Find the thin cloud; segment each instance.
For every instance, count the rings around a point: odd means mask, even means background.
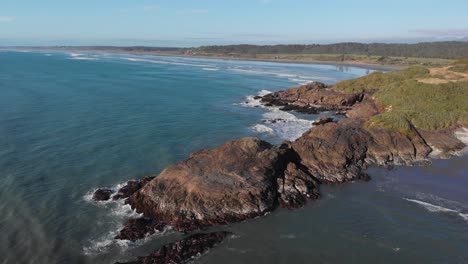
[[[468,36],[468,28],[451,28],[447,29],[421,29],[411,30],[410,33],[414,33],[419,35],[437,37],[461,37]]]
[[[188,9],[190,10],[186,10],[182,13],[189,14],[200,14],[207,13],[210,11],[206,9]]]
[[[158,6],[145,6],[143,9],[146,11],[151,11],[158,10],[161,8]]]
[[[0,22],[11,22],[16,20],[16,19],[15,17],[1,16],[0,17]]]

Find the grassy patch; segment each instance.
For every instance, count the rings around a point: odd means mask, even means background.
[[[455,72],[465,73],[468,73],[468,57],[467,59],[463,59],[455,62],[453,66],[448,69]]]
[[[395,129],[403,132],[409,130],[404,120],[408,120],[417,128],[428,130],[435,130],[450,127],[459,124],[468,124],[468,82],[452,82],[440,84],[432,84],[422,83],[415,80],[408,80],[401,82],[397,82],[386,86],[375,94],[377,100],[386,107],[391,107],[391,111],[383,113],[374,117],[369,121],[369,125],[372,126]]]
[[[392,83],[399,82],[406,80],[424,77],[429,75],[429,71],[427,68],[419,66],[413,66],[403,70],[394,71],[387,73],[376,72],[366,76],[359,78],[343,81],[336,84],[335,89],[346,92],[375,92]]]
[[[451,127],[458,124],[468,126],[468,81],[454,81],[436,84],[430,83],[424,83],[417,80],[421,78],[429,77],[429,70],[423,67],[415,66],[404,70],[385,73],[374,73],[367,76],[351,80],[341,82],[336,85],[335,89],[348,92],[372,92],[378,104],[384,109],[381,114],[373,117],[367,122],[367,127],[375,127],[398,131],[407,134],[411,132],[411,123],[418,129],[430,130],[434,130]],[[466,65],[460,63],[453,66],[462,65]]]

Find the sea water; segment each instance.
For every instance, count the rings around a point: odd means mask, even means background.
[[[99,187],[116,188],[126,181],[148,175],[156,175],[169,164],[187,158],[191,152],[216,146],[226,141],[247,136],[256,136],[276,144],[286,140],[293,140],[309,129],[317,116],[297,114],[263,106],[253,97],[313,81],[331,83],[370,74],[374,68],[310,64],[292,64],[250,61],[219,60],[104,53],[0,51],[0,243],[1,263],[108,263],[135,259],[184,236],[168,228],[162,233],[134,243],[112,240],[127,218],[138,215],[122,202],[95,203],[91,201],[92,191]],[[374,181],[322,188],[323,197],[298,210],[290,211],[281,209],[264,217],[218,228],[232,231],[237,235],[196,261],[200,263],[414,263],[420,261],[427,263],[468,263],[468,200],[463,186],[467,186],[466,157],[449,161],[440,161],[429,168],[404,168],[391,171],[376,169],[370,170]]]

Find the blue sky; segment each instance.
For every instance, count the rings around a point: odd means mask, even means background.
[[[159,1],[150,0],[0,0],[0,45],[125,45],[146,45],[189,46],[209,44],[246,43],[268,44],[281,43],[317,43],[343,41],[391,40],[415,38],[436,38],[468,36],[468,0],[448,0],[442,1],[422,0],[329,0],[325,1],[313,0],[184,0]]]

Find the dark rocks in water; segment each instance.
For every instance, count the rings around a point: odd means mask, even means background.
[[[113,200],[124,199],[128,198],[129,197],[136,192],[142,188],[148,183],[155,178],[154,176],[150,177],[151,176],[146,176],[139,180],[136,180],[128,181],[125,186],[124,186],[118,190],[116,194],[113,196]]]
[[[318,189],[318,182],[312,176],[307,174],[303,171],[298,168],[296,164],[292,163],[289,163],[283,177],[277,179],[278,184],[278,188],[279,200],[282,207],[291,208],[296,208],[300,207],[304,205],[308,199],[317,199],[320,195]]]
[[[94,193],[92,199],[95,201],[105,201],[109,200],[111,196],[113,193],[113,191],[109,189],[97,189]]]
[[[170,225],[179,231],[185,232],[210,226],[235,222],[263,215],[273,209],[277,201],[277,178],[282,175],[286,165],[277,148],[266,142],[256,138],[244,138],[232,141],[210,150],[203,150],[192,154],[189,159],[172,165],[167,168],[156,178],[128,199],[129,204],[139,212],[148,217],[158,219]]]
[[[347,112],[348,111],[343,111],[345,110],[341,111],[336,111],[334,114],[337,116],[346,116]]]
[[[165,245],[150,255],[145,257],[139,257],[136,261],[132,261],[119,264],[147,264],[151,263],[166,264],[176,264],[187,263],[191,261],[195,258],[205,253],[219,244],[228,236],[233,234],[229,232],[221,231],[222,232],[203,233],[195,234],[173,243]]]
[[[262,98],[262,96],[254,96],[253,98],[256,100],[258,100]]]
[[[145,217],[135,218],[129,219],[126,223],[124,227],[120,232],[115,238],[115,239],[135,241],[144,238],[148,235],[154,234],[154,233],[163,231],[166,224],[160,222],[154,219]]]
[[[310,106],[300,106],[292,104],[288,104],[280,108],[280,110],[285,111],[294,111],[306,114],[316,114],[319,112],[318,108]]]
[[[332,90],[325,84],[317,82],[313,82],[308,84],[282,91],[276,92],[263,96],[261,100],[263,102],[277,106],[283,106],[282,110],[289,111],[293,110],[305,113],[316,113],[319,111],[342,111],[346,110],[363,99],[364,94],[345,93]]]
[[[316,119],[313,123],[315,125],[321,125],[335,121],[333,117],[329,117],[325,116],[326,117],[320,117]]]
[[[266,119],[262,121],[265,123],[269,123],[273,124],[281,122],[286,122],[286,120],[284,119],[279,118],[277,119]]]

